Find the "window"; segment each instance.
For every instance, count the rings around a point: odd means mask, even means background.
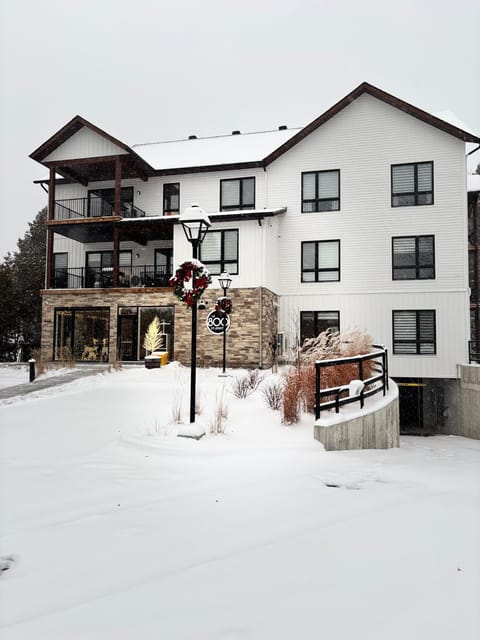
[[[307,339],[313,338],[317,336],[328,329],[337,332],[340,326],[339,319],[339,311],[302,311],[300,315],[300,324],[301,344]]]
[[[428,205],[433,204],[433,162],[392,165],[391,170],[392,207],[407,206]]]
[[[414,236],[396,237],[392,238],[392,260],[393,280],[428,279],[435,279],[434,235],[427,235],[425,236]]]
[[[108,288],[113,286],[113,251],[101,251],[97,252],[87,252],[86,257],[86,287],[103,287]],[[119,251],[119,268],[127,271],[131,268],[132,260],[132,252],[129,250]]]
[[[224,211],[250,209],[255,209],[255,178],[249,177],[250,178],[228,179],[220,180],[220,210]]]
[[[109,361],[109,337],[110,319],[109,308],[96,308],[74,309],[61,308],[55,310],[54,341],[54,359],[63,359],[68,354],[72,355],[74,360],[93,361]]]
[[[302,173],[302,213],[309,212],[336,211],[340,209],[340,170],[325,171],[309,172]]]
[[[180,194],[180,183],[168,183],[163,185],[163,211],[164,215],[175,214],[179,214],[180,200],[179,202]]]
[[[329,241],[307,242],[302,242],[302,282],[315,282],[340,281],[340,240],[327,240]]]
[[[115,188],[109,188],[107,189],[97,189],[88,191],[88,215],[91,217],[109,216],[114,214],[115,200]],[[132,209],[133,205],[133,187],[123,187],[121,190],[121,213],[129,218],[129,213]]]
[[[201,260],[212,274],[220,275],[223,272],[228,272],[233,275],[238,275],[238,230],[221,230],[219,231],[211,231],[207,233],[203,242],[200,246]]]
[[[53,258],[53,288],[68,288],[68,253],[54,253]]]
[[[435,310],[401,310],[393,312],[393,350],[394,354],[412,354],[427,355],[436,353],[436,335]]]

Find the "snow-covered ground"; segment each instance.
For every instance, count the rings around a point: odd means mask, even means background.
[[[279,414],[265,405],[260,389],[247,399],[237,399],[229,393],[230,380],[218,377],[218,370],[198,370],[202,412],[199,419],[209,427],[218,389],[224,384],[229,406],[224,435],[210,434],[198,441],[176,437],[170,421],[179,393],[188,406],[189,371],[173,364],[161,369],[130,368],[97,375],[0,405],[0,460],[1,556],[7,569],[0,574],[0,637],[4,640],[32,639],[193,640],[352,640],[452,640],[478,640],[480,630],[480,442],[456,437],[401,438],[401,449],[382,451],[325,452],[312,436],[313,420],[307,416],[298,427],[282,427]]]

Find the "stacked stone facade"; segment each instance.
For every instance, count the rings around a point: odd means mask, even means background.
[[[170,306],[174,308],[174,341],[172,352],[174,359],[186,365],[190,364],[191,348],[191,309],[174,296],[171,289],[154,289],[133,288],[121,289],[43,290],[42,357],[46,362],[54,359],[54,328],[56,308],[108,308],[110,313],[109,338],[109,362],[117,362],[117,330],[118,308],[122,306]],[[233,303],[230,328],[226,336],[226,357],[227,367],[254,367],[267,368],[272,366],[274,353],[273,346],[276,340],[278,316],[277,296],[265,288],[230,289],[229,295]],[[198,309],[197,352],[197,362],[199,366],[221,366],[223,357],[223,336],[210,334],[206,326],[207,315],[214,307],[216,298],[224,294],[221,289],[207,289],[202,299],[206,306],[204,310]]]

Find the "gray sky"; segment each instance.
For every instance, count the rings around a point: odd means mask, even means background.
[[[451,110],[471,129],[480,133],[480,2],[476,0],[305,0],[286,1],[278,0],[170,0],[84,0],[80,3],[69,0],[0,0],[0,257],[16,249],[17,238],[24,236],[28,223],[46,203],[46,194],[32,180],[47,175],[46,170],[27,156],[77,113],[129,145],[140,142],[228,133],[237,128],[243,132],[307,124],[364,80],[431,112]],[[473,156],[471,167],[480,162],[480,152]]]

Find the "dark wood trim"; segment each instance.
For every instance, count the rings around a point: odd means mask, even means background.
[[[122,167],[121,161],[118,156],[115,161],[115,191],[114,212],[116,216],[121,216],[121,189]]]
[[[50,167],[61,167],[81,165],[88,164],[94,164],[112,162],[116,162],[119,158],[126,157],[128,154],[119,154],[115,155],[92,157],[80,158],[72,159],[49,161],[45,162],[44,165]]]
[[[48,201],[48,221],[54,220],[55,204],[55,188],[56,184],[55,179],[55,169],[50,167],[49,174],[49,178]]]
[[[54,233],[53,229],[47,227],[47,250],[46,271],[46,275],[45,288],[49,290],[52,286],[53,260]]]
[[[115,225],[114,229],[113,244],[113,287],[116,288],[118,287],[119,262],[119,239],[120,235],[119,230],[120,232],[118,225]]]

